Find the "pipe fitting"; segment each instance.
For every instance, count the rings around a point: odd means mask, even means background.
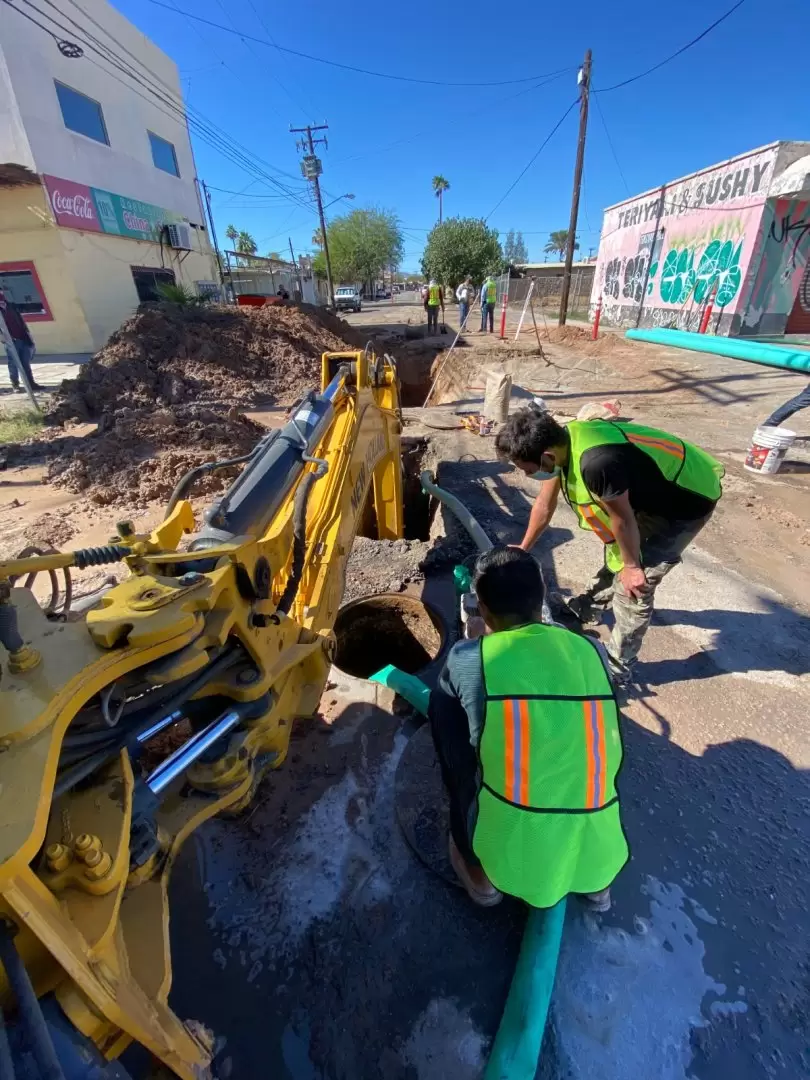
[[[95,865],[92,861],[96,854],[100,855],[103,851],[103,846],[100,839],[96,836],[88,833],[83,833],[75,840],[74,847],[76,858],[88,865]]]

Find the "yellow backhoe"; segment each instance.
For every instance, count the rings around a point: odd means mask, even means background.
[[[124,521],[108,546],[0,562],[0,1079],[126,1077],[116,1059],[133,1039],[182,1080],[208,1076],[213,1037],[200,1026],[177,1017],[168,1006],[171,973],[167,880],[181,844],[203,821],[223,811],[238,812],[250,802],[263,775],[284,763],[294,720],[316,712],[334,653],[334,624],[342,598],[347,558],[361,523],[373,513],[379,539],[402,537],[403,521],[398,380],[393,360],[366,352],[323,355],[321,389],[308,394],[283,427],[261,439],[228,491],[209,509],[199,530],[186,495],[200,472],[235,463],[213,463],[186,475],[173,493],[164,522],[148,535]],[[30,589],[18,587],[34,573],[47,572],[70,602],[70,569],[123,561],[130,573],[79,620],[41,607]]]

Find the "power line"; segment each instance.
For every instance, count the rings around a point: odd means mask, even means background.
[[[620,164],[618,156],[607,126],[605,117],[599,101],[598,93],[594,92],[594,100],[596,104],[598,113],[600,117],[610,149],[619,173],[623,182],[628,195],[632,194],[630,188]]]
[[[249,155],[262,165],[298,183],[297,178],[263,160],[234,139],[205,116],[201,111],[186,105],[182,98],[175,96],[174,89],[167,83],[158,74],[120,42],[101,24],[75,0],[68,1],[84,18],[98,28],[136,64],[156,81],[150,87],[139,78],[142,85],[176,112],[180,113],[185,123],[204,124],[214,132],[216,137]],[[133,79],[141,74],[106,44],[64,12],[51,0],[44,0],[69,22],[88,36],[103,52],[93,49],[98,55],[112,63]],[[289,188],[275,181],[276,189],[290,192]],[[154,84],[159,84],[165,92],[155,91]],[[53,16],[42,14],[56,24]],[[32,0],[23,0],[33,7]],[[195,119],[194,112],[201,120]]]
[[[486,223],[501,205],[531,167],[537,159],[542,151],[562,124],[569,114],[579,103],[580,99],[578,97],[573,100],[560,118],[543,141],[535,153],[526,165],[493,208],[484,219]]]
[[[517,79],[485,82],[456,82],[426,79],[398,75],[361,68],[278,45],[269,40],[257,37],[172,6],[159,0],[150,0],[151,3],[217,29],[294,56],[355,73],[396,81],[425,85],[467,88],[477,87],[481,88],[502,86],[533,82],[574,69],[570,67],[547,73],[543,73]]]
[[[433,135],[435,128],[429,128],[409,136],[399,139],[392,143],[365,152],[340,159],[332,164],[338,165],[385,153],[399,146],[413,142],[427,135]],[[522,89],[516,93],[498,99],[490,104],[493,110],[499,105],[540,88],[561,77],[565,73],[561,71],[527,88]],[[460,132],[450,133],[450,139],[466,137],[466,132],[463,128]]]
[[[169,97],[148,80],[144,78],[112,49],[78,24],[70,16],[63,12],[50,0],[44,0],[70,23],[83,31],[98,48],[79,36],[79,41],[102,59],[148,91],[157,101],[171,109],[169,114],[106,68],[102,67],[90,56],[85,57],[88,61],[166,115],[175,120],[179,118],[205,142],[246,172],[282,192],[292,201],[314,213],[314,208],[298,193],[286,187],[263,169],[260,164],[266,164],[268,168],[276,168],[262,161],[207,119],[200,120],[183,107],[181,99],[176,98],[172,89],[155,73],[139,60],[105,30],[108,36],[147,71],[169,92]],[[29,6],[64,31],[73,34],[52,15],[43,11],[29,0],[24,0]],[[69,1],[92,22],[96,22],[73,0]],[[27,13],[15,7],[19,14],[30,19]],[[4,0],[9,6],[13,6],[9,0]]]
[[[746,0],[738,0],[733,6],[706,28],[697,36],[673,53],[655,65],[636,75],[608,87],[594,90],[595,94],[609,92],[628,85],[643,78],[659,69],[679,56],[695,45],[704,38],[713,30],[733,14]]]

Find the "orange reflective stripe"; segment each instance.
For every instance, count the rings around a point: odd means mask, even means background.
[[[583,709],[585,726],[586,774],[585,807],[591,809],[597,809],[605,803],[606,783],[606,748],[602,702],[598,700],[583,701]]]
[[[596,700],[598,736],[598,760],[600,767],[598,775],[597,806],[602,806],[606,801],[607,759],[603,704],[601,700]]]
[[[503,702],[504,712],[504,789],[507,797],[514,802],[513,794],[515,770],[515,726],[513,720],[513,710],[514,702],[509,699]]]
[[[596,513],[592,506],[583,503],[580,508],[584,517],[591,528],[605,544],[610,544],[614,542],[615,538],[611,531],[601,520]]]
[[[507,799],[516,804],[525,806],[529,806],[529,766],[530,736],[528,702],[524,699],[509,699],[504,701],[504,791]]]
[[[528,703],[525,699],[519,699],[520,728],[520,747],[519,764],[520,786],[520,797],[518,801],[524,806],[529,806],[529,776],[530,742]]]
[[[682,445],[673,441],[635,434],[626,433],[629,441],[633,443],[658,449],[677,457],[682,460],[684,456],[684,449]]]

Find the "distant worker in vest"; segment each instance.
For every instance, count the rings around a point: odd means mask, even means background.
[[[461,642],[453,647],[430,699],[429,718],[450,807],[449,853],[452,866],[471,899],[480,906],[493,906],[507,893],[537,908],[549,908],[570,893],[577,894],[592,911],[608,911],[611,883],[630,857],[621,822],[616,780],[622,758],[618,711],[607,667],[594,641],[558,626],[542,624],[543,579],[535,558],[517,548],[498,547],[479,557],[473,581],[480,611],[489,632],[478,639]]]
[[[497,300],[497,282],[493,276],[489,275],[483,283],[481,291],[481,324],[480,333],[486,332],[488,322],[490,333],[494,332],[494,313]]]
[[[551,520],[561,492],[576,515],[581,528],[592,530],[604,545],[605,566],[587,591],[567,603],[572,612],[584,622],[599,622],[598,609],[612,603],[615,625],[607,648],[615,681],[622,685],[632,681],[632,670],[652,617],[655,590],[665,576],[681,561],[684,550],[707,524],[722,493],[723,465],[700,448],[672,434],[639,424],[600,420],[572,421],[563,428],[548,412],[529,407],[511,415],[496,437],[496,450],[519,469],[541,483],[520,548],[530,552]]]
[[[442,320],[444,320],[444,295],[442,287],[438,285],[435,279],[431,278],[428,286],[425,304],[428,322],[428,335],[434,334],[438,334],[438,315],[440,307],[442,312]]]

